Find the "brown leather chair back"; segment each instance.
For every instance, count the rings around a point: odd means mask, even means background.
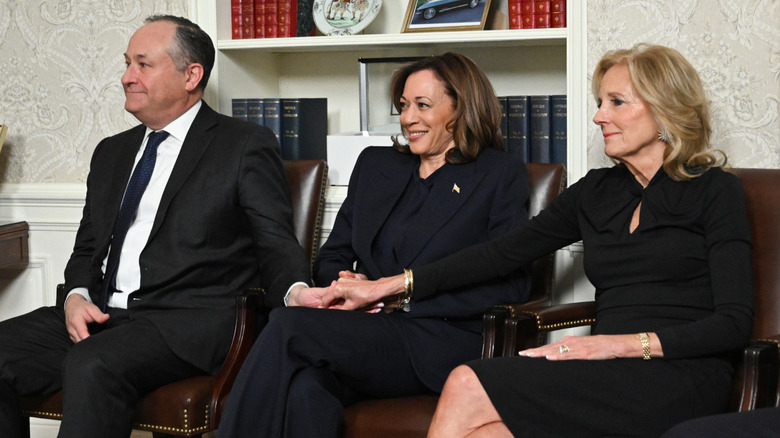
[[[566,181],[566,173],[563,164],[539,163],[527,163],[526,167],[529,179],[530,198],[528,208],[529,219],[535,216],[555,199],[565,187]],[[554,252],[535,261],[532,268],[532,279],[531,293],[528,303],[534,303],[540,305],[545,305],[551,303],[554,273]]]
[[[754,325],[751,335],[752,343],[745,351],[734,381],[732,401],[732,410],[746,410],[773,405],[780,406],[780,382],[778,382],[778,365],[777,344],[780,344],[780,169],[755,169],[741,168],[732,170],[741,180],[745,197],[752,238],[753,292]]]
[[[752,249],[754,304],[755,317],[751,339],[759,339],[780,334],[780,169],[751,169],[744,168],[732,170],[741,180],[746,199],[747,209],[751,228],[753,249]]]
[[[304,160],[292,161],[284,160],[284,166],[290,191],[293,215],[293,223],[295,235],[308,256],[311,266],[316,257],[319,246],[319,234],[326,191],[327,165],[324,160]]]

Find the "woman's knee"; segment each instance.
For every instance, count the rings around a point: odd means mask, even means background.
[[[458,393],[485,392],[475,372],[467,365],[461,365],[452,370],[445,383],[444,391],[454,392]]]

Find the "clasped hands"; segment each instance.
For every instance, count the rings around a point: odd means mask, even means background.
[[[291,291],[288,302],[289,306],[302,306],[316,308],[324,308],[346,310],[354,310],[375,313],[382,311],[390,311],[398,307],[398,295],[404,291],[404,282],[403,275],[383,278],[375,281],[369,281],[364,275],[348,271],[340,271],[338,280],[333,281],[330,286],[322,288],[306,288],[302,286]]]

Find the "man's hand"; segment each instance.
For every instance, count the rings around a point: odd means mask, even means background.
[[[291,290],[288,299],[288,306],[300,306],[314,308],[327,308],[331,304],[332,296],[332,290],[335,286],[336,282],[334,280],[328,288],[307,287],[302,285],[298,285]]]
[[[104,323],[109,319],[109,315],[104,313],[95,305],[89,302],[82,296],[78,294],[72,294],[66,300],[64,305],[67,331],[71,340],[76,343],[90,336],[87,326],[91,322]]]

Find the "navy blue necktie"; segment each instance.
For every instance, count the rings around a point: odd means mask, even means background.
[[[165,140],[169,134],[163,130],[150,133],[143,155],[136,166],[130,179],[114,226],[109,255],[101,291],[101,310],[106,313],[109,298],[115,289],[115,280],[121,251],[127,232],[135,217],[142,196],[149,182],[154,169],[157,155],[157,149],[161,142]]]

